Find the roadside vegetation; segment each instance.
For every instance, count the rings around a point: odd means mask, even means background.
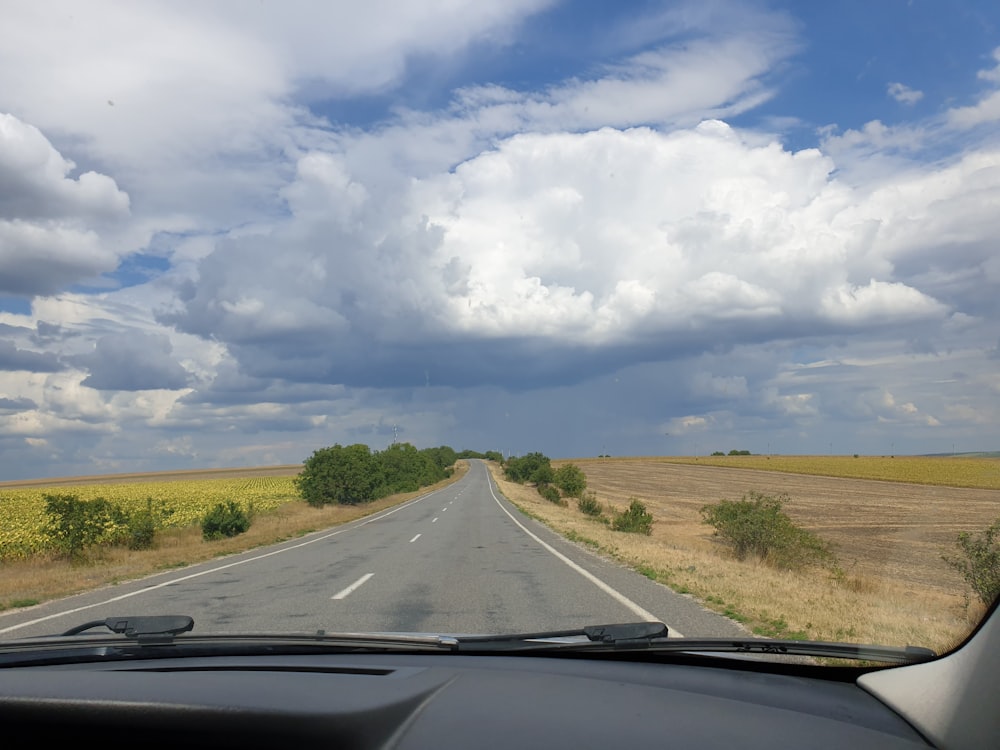
[[[435,462],[451,458],[453,464],[443,467],[444,478],[431,485],[396,491],[365,503],[309,505],[297,492],[295,476],[252,476],[231,476],[221,479],[91,484],[53,491],[43,486],[0,490],[0,610],[34,605],[43,601],[278,542],[337,525],[383,510],[460,478],[469,469],[464,457],[487,458],[486,453],[431,449],[427,453]],[[388,452],[392,458],[411,455],[409,449]],[[413,486],[401,480],[380,487]]]
[[[584,471],[588,489],[568,508],[546,502],[528,485],[511,482],[491,467],[500,490],[521,509],[571,540],[618,561],[740,623],[754,634],[770,637],[922,645],[944,652],[957,644],[980,617],[988,601],[977,594],[963,604],[957,569],[980,581],[1000,559],[1000,518],[990,534],[960,534],[951,557],[953,568],[941,560],[934,586],[920,583],[925,570],[908,565],[928,565],[926,543],[918,538],[900,552],[898,544],[911,543],[909,534],[900,540],[897,527],[883,544],[870,524],[865,506],[823,505],[778,491],[738,488],[745,475],[713,470],[710,475],[687,467],[672,469],[663,459],[584,459],[573,464]],[[862,547],[887,557],[889,564],[878,563],[886,573],[880,576],[851,556],[841,557],[842,550],[825,532],[846,526],[866,529]],[[615,520],[628,515],[637,500],[636,489],[644,494],[639,501],[652,520],[648,533],[627,534],[616,531]],[[870,512],[888,517],[889,530],[897,523],[891,486]],[[849,494],[849,488],[820,477],[795,479],[796,485]],[[967,512],[990,507],[989,497],[977,505],[969,496]],[[706,489],[717,486],[716,501],[706,504]],[[898,506],[903,518],[913,517],[908,504]],[[825,506],[830,518],[814,515]],[[747,460],[736,455],[719,460]],[[906,498],[922,494],[907,490]],[[554,461],[556,473],[563,463]]]
[[[1000,594],[1000,517],[980,533],[960,532],[956,540],[957,551],[943,555],[943,559],[960,574],[972,593],[982,605],[989,606]]]

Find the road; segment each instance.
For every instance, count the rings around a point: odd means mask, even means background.
[[[499,495],[483,462],[473,461],[466,475],[451,485],[363,519],[288,542],[68,598],[0,616],[0,639],[57,633],[86,621],[121,615],[186,614],[195,619],[195,632],[326,632],[392,631],[470,633],[519,632],[648,619],[661,620],[676,634],[708,638],[746,635],[734,622],[705,610],[692,600],[567,541],[523,514]]]

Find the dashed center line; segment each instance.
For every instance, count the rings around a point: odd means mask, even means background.
[[[412,543],[416,541],[421,535],[422,534],[418,533],[410,540],[410,543]]]
[[[366,582],[373,577],[374,573],[367,573],[352,584],[341,591],[334,595],[331,599],[336,600],[340,600],[345,598]]]
[[[438,518],[439,517],[436,517],[432,519],[432,523],[433,523],[437,522]]]

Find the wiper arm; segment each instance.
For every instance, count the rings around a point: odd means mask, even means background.
[[[533,646],[586,646],[591,644],[610,645],[629,648],[641,647],[652,643],[657,639],[667,639],[669,630],[662,622],[641,622],[588,626],[576,629],[544,631],[531,633],[473,636],[460,636],[456,638],[460,651],[465,644],[476,647],[495,645],[506,649],[513,644]],[[578,638],[584,635],[588,640],[559,641],[558,639]]]
[[[61,634],[63,636],[73,636],[98,627],[104,627],[115,633],[124,634],[127,638],[134,639],[141,643],[170,643],[174,636],[192,630],[194,625],[193,617],[185,616],[129,616],[127,617],[110,617],[103,620],[97,620],[84,623]]]
[[[648,650],[665,653],[726,653],[823,657],[900,664],[915,663],[935,658],[937,654],[930,649],[914,646],[899,647],[867,644],[771,639],[669,638],[666,626],[655,621],[584,627],[580,629],[491,636],[466,636],[458,638],[458,650],[472,651],[543,652],[567,651]]]

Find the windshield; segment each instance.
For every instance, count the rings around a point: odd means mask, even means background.
[[[968,636],[1000,589],[1000,261],[1000,7],[996,3],[560,2],[545,0],[332,3],[262,2],[6,3],[0,40],[0,642],[67,631],[111,616],[191,616],[194,634],[305,633],[533,634],[647,620],[665,623],[671,638],[763,638],[919,647],[943,654]]]

